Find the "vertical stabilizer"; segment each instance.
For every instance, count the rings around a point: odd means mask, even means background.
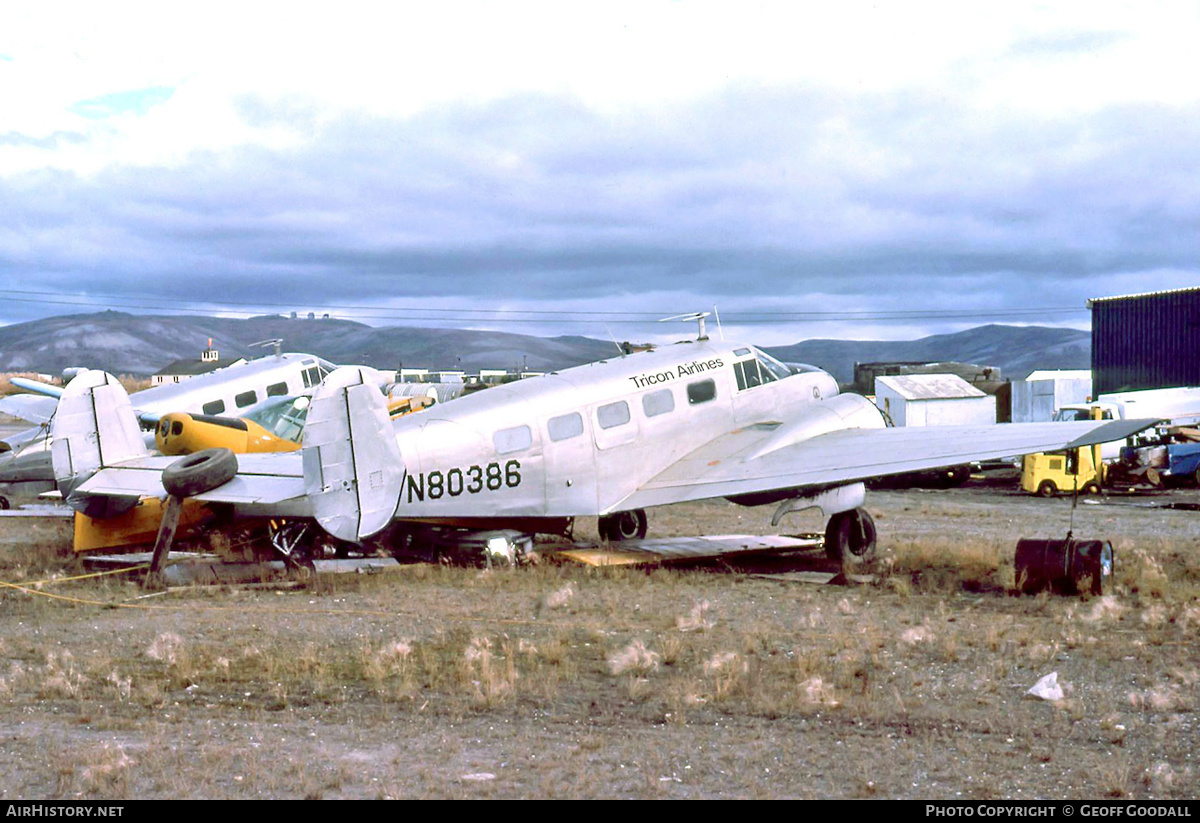
[[[62,392],[51,426],[52,443],[51,447],[52,463],[59,490],[68,503],[78,509],[83,503],[72,498],[73,491],[101,468],[148,454],[132,405],[124,389],[114,377],[102,371],[85,370],[73,379]]]
[[[369,371],[345,366],[330,374],[315,393],[308,411],[302,439],[302,453],[306,493],[311,501],[315,518],[325,530],[339,539],[357,541],[379,532],[392,520],[399,497],[404,466],[388,413],[385,399]]]

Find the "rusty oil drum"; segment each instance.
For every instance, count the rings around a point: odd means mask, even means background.
[[[1018,585],[1024,593],[1033,593],[1047,589],[1060,594],[1077,594],[1085,591],[1094,595],[1109,594],[1112,589],[1115,566],[1115,554],[1110,541],[1062,539],[1058,540],[1028,538],[1018,541],[1015,558],[1015,571]]]

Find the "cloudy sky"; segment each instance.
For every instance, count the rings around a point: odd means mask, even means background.
[[[11,3],[0,6],[0,324],[103,307],[143,313],[329,313],[378,325],[413,323],[642,340],[675,331],[653,320],[717,305],[726,333],[772,345],[813,337],[909,338],[992,322],[1087,326],[1086,298],[1200,285],[1200,5],[1193,3],[718,3],[641,1],[629,3]]]

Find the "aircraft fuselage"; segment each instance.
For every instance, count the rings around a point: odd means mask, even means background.
[[[642,484],[701,445],[742,425],[790,421],[803,409],[838,395],[833,377],[817,369],[796,374],[751,346],[695,341],[623,356],[493,388],[396,422],[394,428],[404,468],[395,518],[462,517],[481,515],[564,517],[620,511],[623,501]]]

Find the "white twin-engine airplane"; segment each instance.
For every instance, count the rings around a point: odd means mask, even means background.
[[[188,412],[194,414],[236,416],[261,408],[268,401],[310,394],[336,366],[311,354],[278,353],[197,376],[180,383],[166,384],[136,392],[131,396],[140,425],[151,431],[162,416],[172,412]],[[33,428],[11,435],[0,444],[0,508],[7,508],[6,494],[35,495],[55,489],[55,480],[48,458],[46,436],[65,389],[16,376],[10,380],[14,385],[35,393],[11,395],[0,399],[0,411],[36,424]],[[383,374],[367,369],[373,381],[382,388],[387,382]]]
[[[866,478],[1122,439],[1150,421],[1105,421],[889,429],[877,408],[862,396],[840,393],[832,376],[812,367],[787,366],[749,345],[718,343],[703,339],[632,354],[496,387],[392,421],[378,386],[365,371],[349,366],[331,373],[313,395],[299,453],[231,455],[227,453],[176,458],[148,454],[128,400],[117,381],[102,372],[85,372],[65,388],[53,424],[53,462],[59,488],[70,505],[93,516],[120,513],[142,496],[165,496],[164,481],[173,493],[232,508],[235,514],[314,518],[333,537],[358,543],[395,523],[419,522],[495,529],[499,521],[520,521],[525,531],[557,531],[567,518],[598,515],[602,534],[612,540],[645,535],[645,507],[722,497],[747,505],[776,503],[775,524],[787,512],[818,506],[829,519],[825,543],[830,556],[852,565],[872,558],[876,530],[863,505]]]

